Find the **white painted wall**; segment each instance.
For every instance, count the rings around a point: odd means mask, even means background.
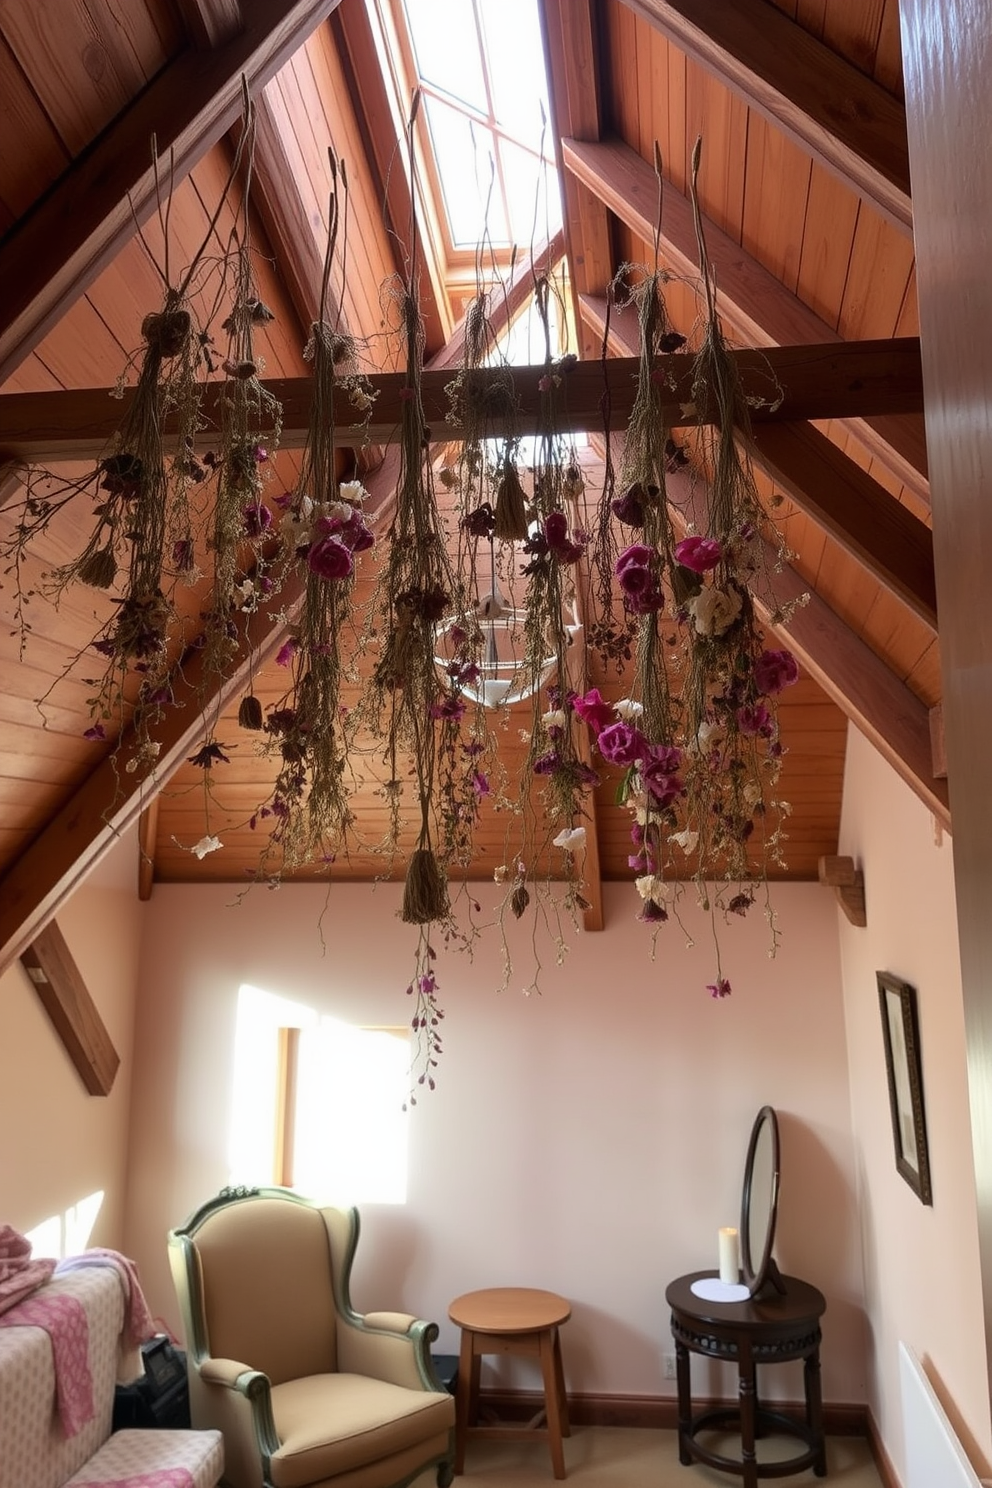
[[[57,922],[122,1062],[108,1097],[89,1096],[19,961],[0,978],[0,1220],[23,1232],[64,1215],[92,1194],[104,1193],[89,1243],[117,1248],[123,1245],[124,1193],[131,1082],[131,1053],[143,908],[136,896],[137,856],[136,833],[129,833],[102,861],[87,882],[59,912]]]
[[[933,819],[866,740],[852,728],[849,735],[840,852],[852,855],[865,872],[868,928],[852,928],[838,911],[853,1119],[857,1149],[859,1204],[869,1335],[870,1406],[894,1465],[904,1479],[898,1348],[902,1339],[920,1358],[940,1400],[979,1473],[989,1473],[992,1453],[963,1016],[950,839],[936,840]],[[887,1094],[882,1030],[875,975],[885,970],[917,988],[923,1081],[934,1206],[926,1208],[896,1170]]]
[[[472,961],[455,951],[438,959],[446,1041],[435,1093],[423,1096],[411,1117],[409,1201],[401,1208],[366,1205],[354,1286],[356,1306],[404,1308],[442,1323],[441,1348],[455,1352],[458,1337],[446,1316],[448,1301],[464,1290],[501,1283],[549,1287],[570,1297],[575,1311],[562,1339],[570,1389],[597,1393],[674,1395],[674,1382],[662,1379],[662,1353],[671,1351],[664,1287],[676,1275],[717,1264],[717,1229],[737,1221],[743,1163],[752,1119],[766,1101],[780,1111],[784,1168],[778,1259],[784,1269],[818,1284],[828,1297],[823,1354],[825,1399],[860,1403],[866,1391],[860,1257],[834,899],[819,885],[790,884],[774,891],[783,934],[779,956],[769,961],[764,920],[735,920],[721,936],[733,997],[716,1003],[704,991],[713,974],[709,923],[689,915],[699,946],[690,952],[676,924],[663,928],[654,965],[629,884],[606,886],[607,931],[577,937],[561,969],[548,954],[539,997],[496,991],[501,969],[496,942],[483,940]],[[166,1262],[165,1232],[224,1184],[237,990],[243,980],[357,1022],[395,1024],[409,1018],[414,932],[397,921],[397,887],[334,886],[317,937],[325,889],[303,885],[253,892],[236,908],[233,889],[158,885],[148,908],[137,1041],[126,1237],[155,1309],[178,1323]],[[769,1372],[769,1385],[792,1399],[802,1395],[799,1365]],[[527,926],[518,926],[516,987],[527,978]]]

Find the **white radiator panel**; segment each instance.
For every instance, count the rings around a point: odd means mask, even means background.
[[[900,1341],[900,1375],[907,1477],[904,1488],[982,1488],[982,1484],[971,1465],[916,1355]]]

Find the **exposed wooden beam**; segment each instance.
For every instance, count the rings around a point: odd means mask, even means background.
[[[907,236],[912,236],[912,211],[906,119],[904,104],[766,0],[621,0],[629,9],[640,15],[861,195]]]
[[[565,231],[575,323],[581,355],[594,360],[597,351],[578,313],[578,295],[585,293],[605,294],[614,273],[609,217],[604,206],[583,182],[565,172],[562,150],[563,135],[596,142],[602,133],[597,34],[597,8],[595,0],[545,0],[539,8],[548,82],[552,134],[563,197]]]
[[[138,824],[138,898],[143,902],[150,900],[154,884],[156,843],[160,801],[160,796],[156,793],[141,812]]]
[[[20,958],[41,1002],[90,1095],[108,1095],[121,1061],[57,923],[53,919],[23,950]]]
[[[414,214],[410,170],[405,144],[399,132],[368,7],[354,0],[335,11],[331,24],[356,119],[366,149],[362,167],[373,173],[398,271],[405,277],[412,259],[416,266],[422,319],[428,356],[444,348],[452,329],[452,318],[444,282],[443,269],[430,238],[424,231],[422,206]]]
[[[947,783],[933,776],[928,709],[871,649],[814,593],[802,604],[808,586],[790,567],[774,572],[775,553],[769,543],[767,552],[771,591],[767,599],[781,610],[797,604],[788,626],[773,625],[768,605],[757,595],[754,602],[761,618],[780,638],[839,708],[862,732],[947,830],[951,827]],[[704,524],[703,495],[681,471],[667,477],[677,504],[672,506],[673,519],[684,526],[687,519]]]
[[[27,356],[66,309],[88,287],[156,206],[156,180],[150,157],[151,140],[155,139],[165,175],[173,184],[181,180],[236,119],[242,107],[242,78],[255,93],[335,8],[341,0],[242,0],[243,30],[214,50],[188,50],[166,66],[12,231],[0,247],[0,383]]]
[[[783,394],[778,406],[753,406],[753,423],[845,417],[856,411],[908,412],[923,408],[923,396],[918,339],[903,338],[808,347],[775,347],[732,351],[745,391],[759,401],[770,396],[777,384]],[[3,453],[35,465],[100,458],[119,426],[130,393],[122,400],[112,398],[108,390],[10,394],[0,398]],[[606,361],[578,362],[562,372],[561,432],[593,431],[603,426],[603,399],[608,396],[614,421],[622,421],[631,412],[636,386],[636,363],[627,357]],[[351,446],[362,437],[384,444],[399,437],[406,373],[373,374],[368,380],[376,399],[367,422],[359,425],[343,391],[336,394],[335,421],[338,444]],[[659,357],[654,375],[663,392],[665,418],[672,427],[688,426],[709,413],[694,404],[692,355],[678,353]],[[448,366],[427,367],[420,380],[429,440],[456,439],[462,429],[450,408]],[[281,448],[299,448],[305,440],[310,399],[309,378],[267,379],[266,386],[283,407]],[[517,432],[534,433],[542,416],[544,365],[513,368]],[[218,423],[223,384],[211,383],[204,388],[202,439],[208,444]],[[499,370],[481,369],[475,374],[482,380],[501,378]]]
[[[278,264],[279,271],[299,320],[304,340],[319,312],[323,271],[323,253],[303,202],[282,133],[268,97],[268,89],[262,89],[255,101],[255,141],[252,180],[252,199]],[[336,289],[332,279],[332,319],[338,308]]]
[[[797,504],[935,631],[937,627],[932,535],[926,525],[813,426],[795,422],[786,424],[755,424],[749,449],[754,460]],[[601,340],[620,356],[632,356],[636,348],[636,314],[631,307],[607,307],[606,301],[583,296],[580,309]]]
[[[753,447],[762,468],[808,514],[936,632],[937,612],[932,533],[928,527],[812,425],[796,423],[787,425],[755,424],[752,437]]]
[[[177,0],[179,10],[188,33],[194,45],[201,50],[210,50],[222,45],[238,34],[244,26],[240,0]]]
[[[718,310],[730,336],[744,344],[761,346],[841,343],[839,334],[711,220],[702,219],[708,252],[716,271]],[[658,192],[654,169],[634,150],[618,140],[591,143],[571,138],[561,141],[565,174],[583,182],[631,231],[652,243],[657,225]],[[930,502],[924,421],[922,415],[844,420],[856,438],[926,504]],[[698,276],[698,254],[691,202],[666,180],[659,247],[662,262],[677,275],[692,278]]]

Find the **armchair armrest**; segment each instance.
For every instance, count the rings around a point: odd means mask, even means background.
[[[269,1460],[281,1445],[272,1414],[270,1381],[267,1375],[235,1360],[206,1356],[196,1364],[196,1373],[199,1378],[194,1387],[193,1400],[200,1394],[213,1396],[214,1403],[208,1418],[224,1432],[229,1469],[241,1462],[248,1474],[243,1480],[249,1483],[257,1474],[259,1452],[267,1471]]]
[[[342,1371],[370,1376],[411,1389],[442,1392],[443,1388],[434,1370],[430,1349],[439,1332],[436,1324],[396,1312],[374,1312],[364,1315],[352,1314],[339,1318],[338,1343],[338,1364]]]
[[[239,1382],[243,1376],[256,1373],[248,1365],[232,1360],[207,1356],[199,1362],[198,1368],[201,1379],[206,1383],[220,1385],[230,1388],[241,1388]]]

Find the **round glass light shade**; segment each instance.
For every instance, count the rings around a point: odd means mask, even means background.
[[[475,617],[474,622],[481,630],[485,639],[484,654],[477,664],[479,675],[474,681],[461,683],[459,694],[488,708],[512,705],[529,698],[550,680],[556,665],[556,657],[553,653],[544,658],[536,672],[528,667],[522,654],[522,640],[526,615],[522,610],[506,608],[497,615]],[[438,632],[438,650],[434,660],[449,682],[448,669],[453,659],[453,654],[445,655],[445,639],[454,627],[464,628],[464,620],[454,620]],[[577,622],[565,625],[571,643],[582,628]]]

